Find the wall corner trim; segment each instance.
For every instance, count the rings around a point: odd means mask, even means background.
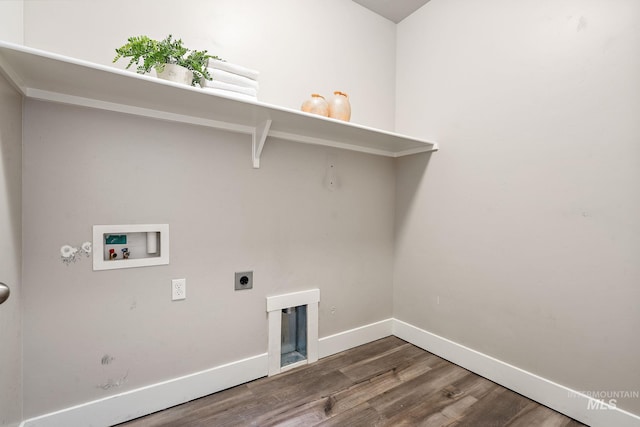
[[[605,410],[599,410],[601,402],[586,395],[472,349],[397,319],[393,321],[393,335],[486,378],[505,387],[592,427],[640,427],[640,417],[618,408],[610,407]]]

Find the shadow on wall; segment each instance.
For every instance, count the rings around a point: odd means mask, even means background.
[[[403,235],[403,231],[407,217],[412,210],[417,194],[419,194],[419,190],[426,178],[428,166],[433,152],[428,152],[397,158],[395,166],[396,170],[396,200],[395,223],[395,232],[397,238]]]
[[[0,140],[0,185],[4,184],[4,188],[0,190],[0,196],[4,199],[0,204],[5,210],[0,214],[7,215],[11,236],[5,243],[12,251],[20,251],[21,245],[21,165],[22,160],[21,147],[21,119],[13,120],[21,109],[21,96],[12,90],[4,78],[0,76],[0,99]],[[14,257],[15,271],[21,270],[20,256]]]

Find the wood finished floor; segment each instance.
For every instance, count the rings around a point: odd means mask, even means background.
[[[322,359],[314,364],[294,369],[276,376],[263,378],[122,424],[119,427],[148,427],[171,426],[189,427],[220,426],[412,426],[438,427],[442,426],[497,427],[576,427],[582,424],[395,337],[389,337]]]

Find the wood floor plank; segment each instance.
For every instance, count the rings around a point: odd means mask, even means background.
[[[440,413],[451,420],[451,414],[464,408],[466,410],[471,405],[479,400],[472,396],[465,396],[464,393],[450,395],[445,389],[428,391],[425,395],[419,395],[417,401],[406,406],[402,411],[395,413],[389,420],[389,425],[418,425],[423,421],[436,414]],[[457,404],[462,400],[464,404]],[[388,411],[385,415],[388,415]]]
[[[532,426],[547,427],[567,427],[572,420],[544,406],[533,403],[529,410],[516,416],[512,421],[505,425],[509,427],[528,427]]]
[[[224,391],[224,393],[216,393],[204,398],[194,400],[167,410],[161,411],[133,421],[136,427],[155,427],[178,426],[185,427],[194,422],[196,423],[201,422],[202,418],[225,411],[228,408],[243,402],[251,401],[253,396],[245,385],[241,385]]]
[[[469,407],[476,403],[479,400],[469,394],[457,400],[446,406],[440,411],[425,418],[415,420],[414,426],[415,425],[422,427],[441,427],[450,425],[459,420],[464,412],[468,410]]]
[[[385,394],[394,388],[400,386],[405,382],[418,377],[431,370],[432,360],[427,357],[423,361],[418,361],[414,364],[409,366],[392,369],[378,376],[356,384],[350,388],[335,394],[334,396],[336,400],[334,407],[334,412],[339,412],[348,410],[365,402],[373,396],[377,396]]]
[[[424,352],[418,348],[409,344],[405,344],[391,349],[386,352],[373,357],[368,358],[339,369],[344,374],[352,380],[357,381],[376,376],[383,372],[389,370],[389,366],[393,366],[398,367],[403,366],[410,366],[415,358],[423,357]]]
[[[400,386],[393,389],[383,395],[376,396],[369,400],[370,405],[378,410],[386,419],[391,419],[398,414],[405,412],[418,405],[428,396],[437,394],[442,389],[454,381],[470,374],[469,372],[455,365],[448,364],[438,366],[422,375],[404,383]]]
[[[437,360],[424,353],[421,355],[421,360],[414,358],[414,363],[407,365],[403,363],[397,364],[389,364],[386,371],[375,376],[359,382],[348,388],[334,393],[330,396],[331,400],[331,405],[325,405],[323,409],[326,417],[330,418],[348,411],[364,403],[373,396],[380,395],[402,384],[403,382],[421,375],[431,369],[430,364]]]
[[[292,414],[296,413],[299,407],[311,402],[317,401],[322,399],[336,389],[341,390],[349,387],[353,383],[338,371],[334,371],[326,375],[313,379],[307,377],[305,380],[298,384],[279,388],[266,390],[261,388],[252,389],[252,393],[257,397],[269,392],[278,401],[273,407],[254,417],[255,421],[260,425],[267,423],[270,419],[282,419],[288,413]]]
[[[501,387],[497,387],[480,400],[469,409],[457,423],[453,424],[457,427],[491,427],[506,426],[508,422],[512,421],[515,415],[522,411],[530,402],[529,400],[520,395]]]
[[[415,347],[409,349],[406,343],[401,346],[389,350],[381,354],[366,358],[361,361],[354,363],[339,371],[350,376],[354,384],[349,387],[330,394],[272,419],[264,425],[289,425],[289,422],[285,422],[285,415],[295,425],[313,425],[313,423],[319,423],[353,408],[363,403],[373,395],[381,394],[388,390],[400,385],[403,381],[421,375],[432,368],[424,362],[436,363],[437,359],[420,350],[414,351]],[[397,354],[403,352],[402,356]]]
[[[465,375],[460,379],[434,392],[431,391],[423,395],[421,400],[416,404],[392,417],[389,421],[391,425],[420,425],[425,420],[429,420],[428,425],[434,423],[433,419],[439,419],[446,423],[444,425],[457,421],[461,416],[461,410],[466,410],[492,389],[497,387],[496,385],[467,371],[469,375]],[[473,396],[468,392],[473,392],[480,397]],[[479,392],[480,389],[487,390],[483,393]]]
[[[385,352],[391,349],[407,344],[408,343],[394,336],[390,336],[346,351],[329,356],[320,360],[318,363],[322,363],[322,369],[327,371],[340,369],[350,365]]]
[[[331,405],[331,398],[324,398],[297,407],[269,418],[264,421],[259,423],[260,426],[267,427],[272,427],[276,426],[283,427],[288,427],[311,426],[316,425],[326,420],[327,418],[324,408]]]
[[[371,427],[382,426],[384,421],[375,409],[371,408],[369,404],[365,402],[328,419],[325,421],[316,425],[319,427],[342,427],[346,426],[353,427]]]
[[[279,404],[279,401],[272,396],[258,396],[251,394],[245,401],[237,401],[232,405],[225,408],[219,406],[212,407],[210,411],[204,408],[191,418],[178,420],[181,423],[176,425],[188,427],[215,426],[218,427],[234,427],[240,425],[250,426],[251,425],[258,425],[254,421],[263,416]]]
[[[579,427],[583,425],[449,362],[395,337],[389,337],[323,359],[313,364],[297,368],[275,376],[262,378],[164,411],[122,424],[121,427],[173,427],[304,426],[395,427],[399,426],[448,427],[522,427],[526,426],[561,427]]]
[[[470,377],[464,379],[451,385],[463,391],[467,395],[471,395],[479,400],[485,397],[489,393],[500,386],[493,382],[483,377],[474,374]]]

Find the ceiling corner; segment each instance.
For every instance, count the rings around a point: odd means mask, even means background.
[[[397,24],[430,1],[431,0],[352,0],[356,3],[388,19]]]

